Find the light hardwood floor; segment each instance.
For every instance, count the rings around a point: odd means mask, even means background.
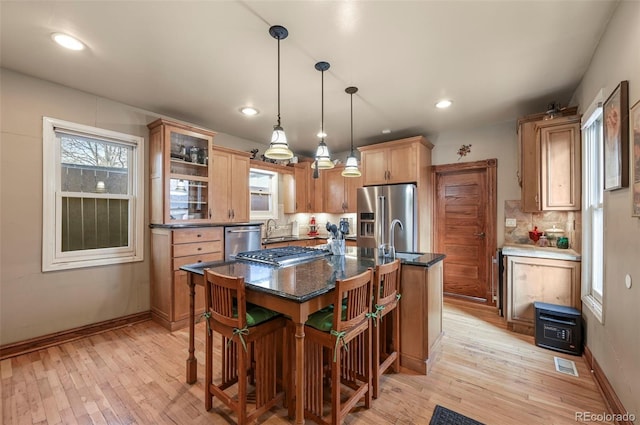
[[[2,424],[233,424],[233,420],[215,399],[212,412],[204,411],[203,390],[204,360],[204,324],[197,324],[196,352],[198,360],[199,380],[194,386],[185,384],[185,363],[188,332],[183,330],[171,333],[150,321],[5,360],[0,363],[2,399]],[[575,413],[586,411],[594,413],[605,413],[604,402],[582,358],[566,355],[536,347],[531,337],[509,332],[500,318],[491,311],[447,301],[444,310],[444,333],[440,352],[429,376],[406,374],[385,375],[382,380],[381,397],[373,402],[371,409],[354,411],[345,422],[349,424],[428,424],[435,405],[439,404],[488,424],[526,424],[531,425],[576,424]],[[580,376],[576,378],[555,372],[553,356],[574,360]],[[284,408],[264,414],[259,423],[276,424],[289,423]]]

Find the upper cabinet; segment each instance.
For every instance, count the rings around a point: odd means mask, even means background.
[[[212,218],[213,222],[248,222],[250,217],[249,192],[250,153],[237,151],[217,146],[212,149],[212,179],[213,185],[211,202]]]
[[[334,213],[338,214],[345,213],[357,213],[356,205],[357,199],[357,188],[362,186],[362,177],[355,178],[353,177],[343,177],[341,174],[345,166],[338,166],[334,168],[320,173],[324,173],[324,211],[328,213]]]
[[[324,212],[323,197],[323,189],[324,175],[326,171],[320,170],[318,179],[312,178],[313,170],[311,167],[312,162],[305,161],[293,164],[295,183],[295,200],[293,213],[303,213]]]
[[[425,170],[421,169],[424,165],[424,161],[421,161],[423,147],[432,148],[431,144],[422,136],[360,147],[358,149],[361,153],[361,160],[364,186],[404,183],[414,183],[419,181]]]
[[[581,209],[581,161],[580,138],[580,115],[563,116],[551,119],[544,119],[547,115],[540,114],[524,118],[518,121],[518,137],[520,153],[519,178],[522,190],[522,203],[521,207],[524,212],[536,212],[546,210],[572,211]]]
[[[154,224],[205,223],[212,221],[211,201],[212,197],[211,176],[212,168],[210,158],[215,132],[163,119],[159,119],[147,125],[150,130],[150,189],[151,193],[150,222]]]

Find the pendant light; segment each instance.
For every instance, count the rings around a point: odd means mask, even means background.
[[[278,111],[277,120],[277,124],[274,126],[270,145],[264,154],[266,158],[281,160],[289,159],[293,157],[293,153],[289,148],[284,130],[281,125],[280,110],[280,40],[285,39],[288,35],[288,30],[284,27],[279,25],[270,26],[269,32],[272,37],[278,40],[278,65],[277,69],[278,81],[278,96],[277,107]]]
[[[314,178],[318,178],[318,174],[317,170],[322,169],[329,169],[334,168],[334,164],[331,160],[328,147],[324,140],[325,135],[324,132],[324,71],[328,70],[331,65],[327,62],[319,62],[315,64],[315,69],[321,72],[321,140],[316,151],[315,160],[311,167],[315,169],[313,176]]]
[[[353,86],[345,88],[345,92],[349,94],[351,99],[351,150],[349,155],[346,161],[345,167],[342,172],[341,175],[345,177],[360,177],[361,173],[358,167],[358,162],[354,152],[353,143],[353,96],[358,90],[358,88]]]

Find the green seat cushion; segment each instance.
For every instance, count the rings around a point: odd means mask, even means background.
[[[258,325],[271,319],[279,315],[280,313],[274,311],[263,307],[248,303],[246,305],[246,316],[247,326],[250,327]],[[234,317],[237,317],[237,311],[234,305]]]
[[[331,306],[326,307],[311,315],[308,319],[305,325],[310,326],[321,331],[326,332],[330,331],[332,329],[334,313],[334,305],[329,305]],[[346,320],[346,313],[347,307],[344,303],[342,306],[342,320]]]

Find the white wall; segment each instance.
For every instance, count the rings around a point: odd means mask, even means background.
[[[626,188],[605,193],[604,203],[605,221],[604,235],[605,239],[604,324],[600,323],[587,308],[583,309],[587,327],[587,345],[608,378],[625,408],[639,420],[640,414],[640,264],[640,219],[631,217],[632,192],[630,188]],[[588,107],[600,89],[608,96],[622,80],[629,80],[629,100],[631,106],[640,99],[640,1],[621,1],[611,20],[582,81],[575,93],[573,102],[584,108]],[[624,280],[626,273],[633,277],[632,289],[625,289]]]
[[[46,273],[41,273],[42,221],[42,117],[47,116],[144,137],[148,147],[148,131],[146,124],[156,119],[159,115],[92,95],[0,68],[0,117],[1,121],[0,166],[0,345],[1,345],[150,310],[149,231],[145,232],[145,258],[143,262]],[[259,146],[252,142],[220,133],[215,139],[215,143],[240,149],[249,150]],[[148,226],[148,179],[145,179],[147,198],[145,202],[145,226]],[[145,173],[148,177],[148,159],[145,160]]]

